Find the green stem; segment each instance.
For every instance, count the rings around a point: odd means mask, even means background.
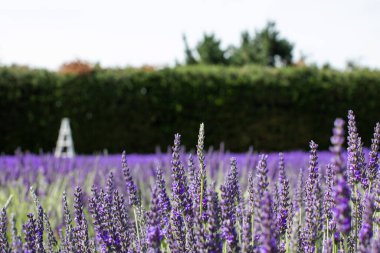
[[[227,244],[225,241],[223,244],[223,253],[227,253]]]
[[[333,253],[336,253],[337,249],[335,242],[335,239],[333,234],[332,236],[332,249]]]
[[[288,253],[290,249],[289,248],[289,240],[287,235],[285,233],[285,247],[286,253]]]
[[[254,246],[254,224],[255,226],[254,220],[254,216],[255,218],[254,212],[252,212],[251,219],[251,245]]]
[[[200,217],[202,217],[203,203],[203,197],[204,191],[203,193],[204,183],[204,174],[203,165],[202,163],[200,167],[201,171],[200,169],[201,179],[201,186],[200,193],[201,191],[200,198]]]
[[[135,223],[137,235],[138,240],[139,244],[140,242],[139,227],[138,222],[136,211],[136,207],[133,209],[134,213]]]
[[[357,246],[358,242],[357,244],[358,238],[358,224],[359,220],[358,213],[358,205],[357,201],[358,203],[357,188],[357,184],[355,184],[354,189],[354,194],[355,202],[354,206],[355,210],[355,236],[354,240],[356,241],[355,246],[355,252],[357,252]],[[346,249],[345,251],[347,252]],[[345,243],[347,243],[346,241]]]
[[[344,240],[344,252],[348,252],[348,251],[347,248],[348,250],[347,243],[347,236],[345,235],[343,236]]]
[[[329,238],[329,220],[327,217],[326,222],[326,238]]]

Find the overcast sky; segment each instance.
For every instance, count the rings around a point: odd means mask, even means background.
[[[102,66],[123,66],[130,65],[139,66],[144,64],[159,65],[173,65],[176,60],[180,62],[184,60],[182,34],[186,34],[190,45],[194,46],[204,32],[214,32],[222,41],[224,47],[233,44],[237,45],[240,40],[240,33],[244,30],[252,31],[263,27],[269,19],[275,21],[282,35],[296,44],[295,51],[296,58],[301,52],[308,57],[308,61],[320,64],[329,62],[336,67],[344,67],[347,60],[354,60],[363,65],[380,68],[380,1],[374,0],[265,0],[260,1],[252,0],[112,0],[105,1],[84,0],[2,0],[0,6],[0,64],[16,63],[56,69],[64,62],[79,58],[94,62],[100,62]]]

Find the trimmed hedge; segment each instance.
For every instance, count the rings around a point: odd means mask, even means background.
[[[156,146],[160,145],[164,149],[172,143],[173,133],[180,132],[187,147],[195,147],[199,123],[204,122],[206,129],[206,144],[216,146],[223,140],[227,148],[233,151],[246,151],[251,144],[256,150],[267,151],[298,149],[307,149],[308,142],[312,139],[319,143],[322,150],[328,148],[334,117],[346,117],[347,109],[353,109],[357,115],[359,130],[368,147],[375,123],[380,120],[380,71],[360,70],[345,72],[312,68],[284,68],[278,69],[249,66],[241,68],[208,66],[194,66],[148,71],[128,69],[98,70],[86,75],[62,75],[44,70],[34,70],[6,67],[0,68],[0,152],[12,153],[17,147],[34,152],[41,150],[50,151],[55,147],[61,117],[70,117],[76,151],[80,153],[90,153],[107,149],[111,152],[154,152]]]

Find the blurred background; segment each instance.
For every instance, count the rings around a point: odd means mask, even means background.
[[[172,143],[173,135],[178,132],[182,134],[183,144],[189,147],[195,147],[199,124],[204,121],[206,132],[206,146],[218,148],[222,142],[226,149],[236,152],[246,151],[251,147],[259,151],[306,150],[311,139],[319,143],[321,149],[328,149],[333,122],[336,117],[346,117],[348,109],[353,109],[357,116],[359,130],[366,146],[370,144],[373,127],[380,118],[380,24],[379,19],[380,1],[309,1],[293,0],[289,1],[207,0],[179,1],[170,0],[152,1],[49,1],[45,0],[29,1],[16,0],[1,3],[0,11],[0,153],[11,154],[17,149],[34,152],[53,152],[62,118],[69,117],[76,152],[82,154],[100,152],[119,153],[123,150],[136,153],[154,153],[158,148],[164,151]]]

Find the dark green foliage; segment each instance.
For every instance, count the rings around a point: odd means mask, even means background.
[[[277,62],[276,63],[276,58],[278,58],[279,63],[285,65],[290,65],[292,62],[292,55],[293,45],[288,41],[286,39],[280,38],[279,33],[276,29],[275,22],[268,22],[266,26],[263,30],[256,32],[254,37],[251,43],[253,59],[252,58],[252,63],[255,63],[266,66],[275,66]]]
[[[256,31],[254,35],[251,36],[248,32],[243,32],[241,36],[241,44],[238,48],[230,47],[230,63],[234,65],[244,65],[253,63],[264,66],[289,65],[292,63],[292,57],[293,45],[288,40],[281,38],[277,30],[274,22],[268,22],[266,26],[260,31]]]
[[[306,149],[310,138],[319,143],[321,149],[328,149],[329,143],[330,127],[336,117],[344,117],[348,109],[352,109],[359,115],[358,124],[360,132],[368,134],[362,137],[366,145],[370,145],[370,140],[374,125],[380,118],[380,71],[356,70],[348,72],[341,72],[329,69],[305,68],[267,68],[248,66],[242,68],[207,66],[192,66],[146,72],[142,70],[97,70],[86,75],[61,75],[43,70],[29,70],[0,67],[0,152],[13,153],[17,146],[37,153],[41,147],[44,151],[51,151],[55,144],[61,119],[65,116],[70,117],[76,151],[82,153],[89,153],[106,149],[112,152],[154,152],[156,143],[165,151],[172,134],[180,131],[183,135],[182,143],[189,147],[195,145],[196,130],[202,121],[207,125],[207,145],[218,146],[220,141],[224,140],[227,147],[234,151],[246,151],[251,144],[260,151],[298,149]]]
[[[250,64],[255,64],[263,66],[288,66],[292,64],[293,52],[293,44],[286,39],[281,37],[274,22],[268,22],[263,29],[255,32],[255,34],[251,35],[246,31],[241,34],[241,44],[238,46],[231,46],[226,50],[221,49],[221,41],[216,38],[214,34],[205,34],[202,40],[198,44],[196,49],[198,53],[198,57],[195,57],[190,49],[185,37],[184,36],[185,52],[185,64],[189,65],[198,63],[210,65],[235,65],[240,66]]]
[[[185,49],[185,64],[188,65],[192,65],[197,63],[197,61],[194,56],[192,50],[190,49],[187,41],[187,37],[184,35],[183,34],[183,38]]]
[[[240,47],[235,47],[231,46],[228,51],[228,53],[230,56],[230,63],[233,65],[244,65],[249,64],[254,62],[255,56],[256,53],[252,44],[252,39],[250,35],[247,31],[246,31],[241,34],[241,43]]]
[[[221,64],[225,64],[227,63],[227,59],[225,57],[225,52],[220,48],[221,41],[216,38],[214,34],[204,34],[203,40],[199,42],[196,49],[198,53],[199,57],[199,63],[204,64],[216,65]]]

